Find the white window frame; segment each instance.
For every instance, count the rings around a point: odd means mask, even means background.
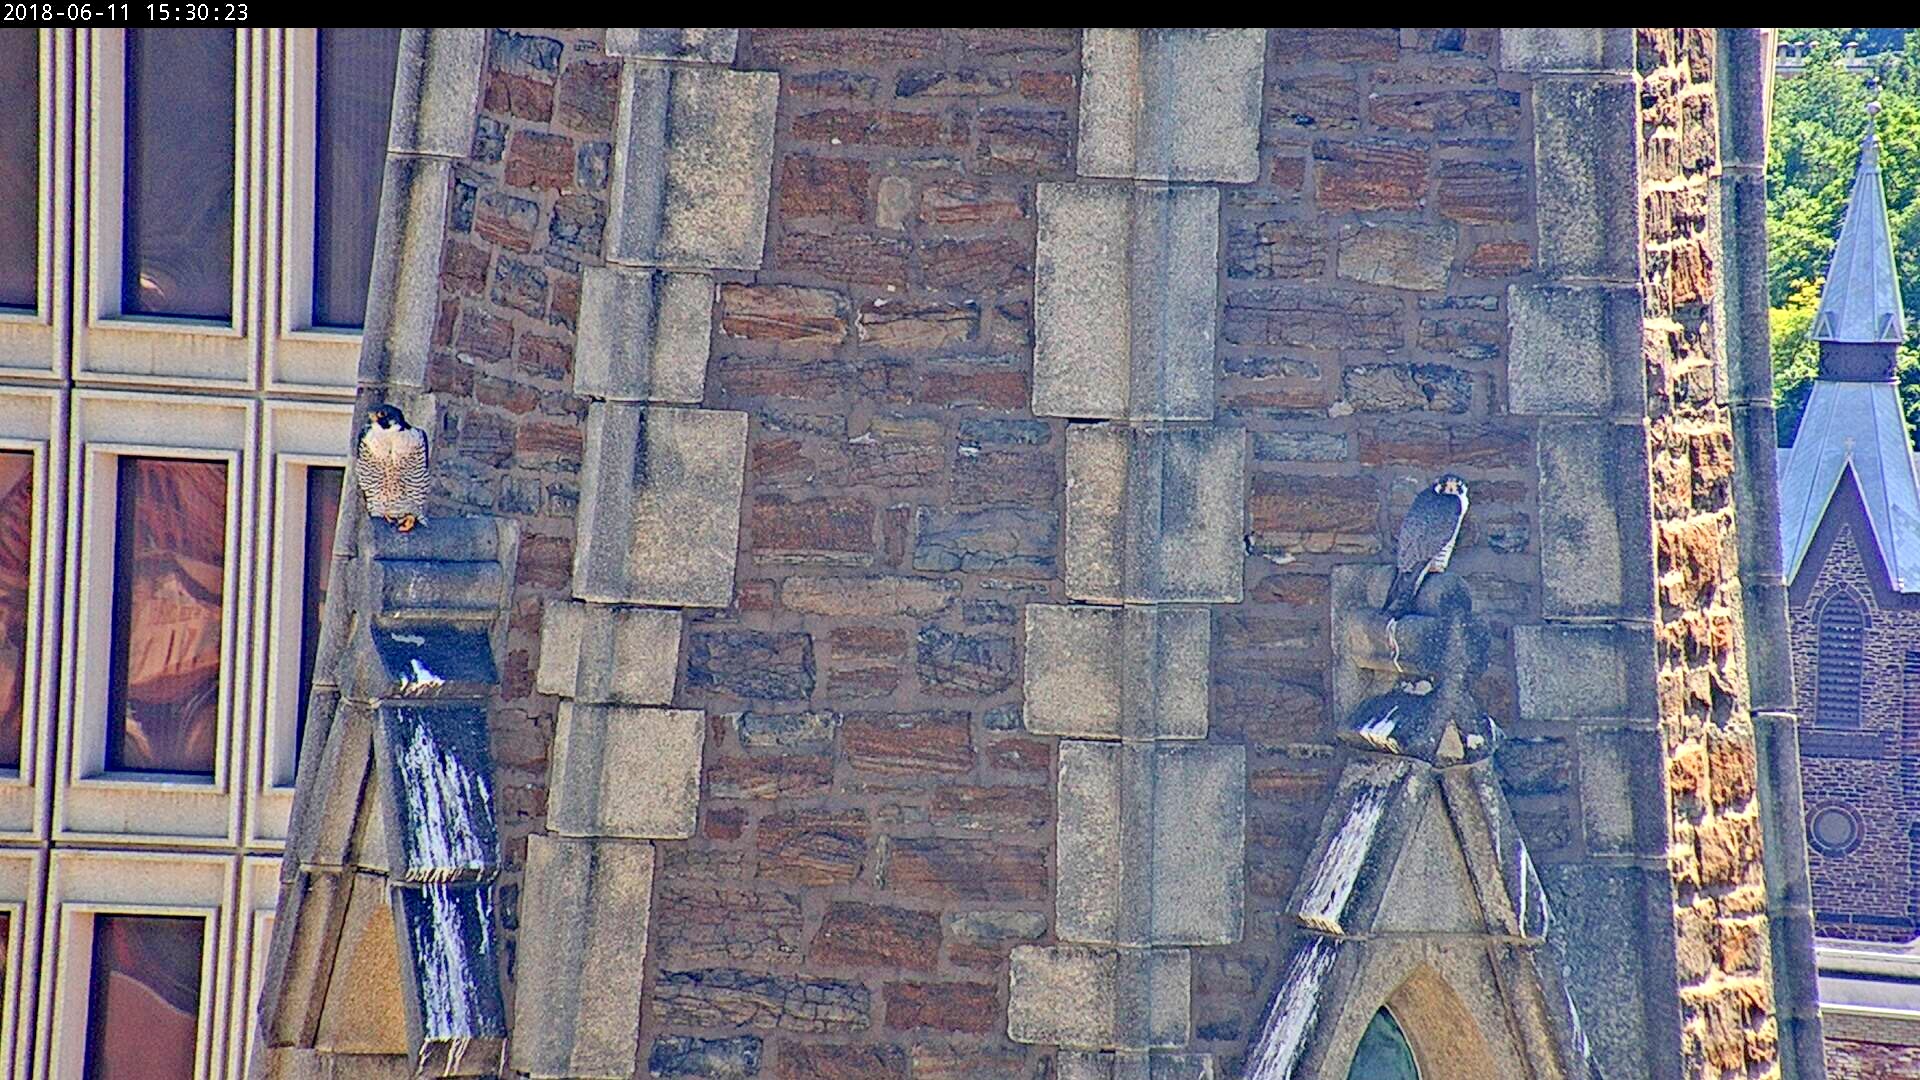
[[[268,389],[348,395],[355,392],[362,331],[312,325],[313,264],[316,246],[318,28],[271,30],[268,126],[270,153],[277,166],[268,170],[266,206],[279,206],[279,214],[268,214],[266,247],[277,254],[280,268],[272,288],[271,331],[266,337]],[[381,177],[368,177],[368,183],[382,183]]]
[[[71,92],[75,49],[74,30],[39,30],[39,141],[37,299],[34,311],[0,310],[0,374],[64,379],[67,374],[65,342],[71,304],[69,292],[71,248],[65,240],[70,234],[73,113]]]
[[[252,400],[78,390],[73,397],[69,498],[68,575],[66,633],[71,690],[65,705],[55,799],[55,835],[59,840],[160,840],[179,845],[236,843],[240,784],[235,783],[241,737],[238,717],[248,699],[243,662],[252,574],[245,572],[252,548],[253,447],[257,407]],[[211,779],[104,772],[106,717],[110,677],[118,460],[123,456],[154,456],[225,462],[228,466],[221,683],[214,768]]]
[[[30,545],[29,608],[25,661],[28,674],[23,717],[20,769],[0,769],[0,835],[37,838],[45,835],[45,801],[36,787],[47,774],[45,760],[53,740],[49,736],[54,703],[57,645],[55,638],[61,563],[59,556],[64,528],[64,470],[66,395],[63,391],[0,387],[0,450],[29,452],[34,458],[33,537]]]
[[[232,960],[229,998],[227,1075],[235,1080],[250,1076],[247,1067],[257,1033],[258,1000],[263,984],[273,932],[278,897],[280,861],[276,858],[254,856],[241,859],[239,902],[233,919]]]
[[[37,961],[41,928],[41,887],[45,858],[38,850],[0,850],[0,912],[8,917],[9,930],[1,960],[5,965],[5,976],[0,981],[0,1064],[9,1076],[29,1076],[30,1039],[26,1037],[39,967]]]
[[[84,166],[76,174],[76,249],[83,259],[73,337],[74,377],[105,382],[173,383],[249,390],[257,385],[258,288],[256,195],[260,104],[253,87],[260,79],[265,31],[236,29],[235,142],[231,322],[224,324],[200,319],[120,314],[124,182],[125,30],[90,30],[81,49],[80,85],[90,104],[76,137]]]
[[[39,1077],[79,1077],[84,1074],[92,969],[93,919],[99,915],[183,916],[205,918],[194,1076],[201,1080],[217,1075],[215,1057],[223,1035],[228,972],[221,961],[229,955],[229,899],[232,895],[235,859],[226,856],[69,850],[54,851],[47,893],[47,927],[41,946],[39,1012],[37,1031]]]
[[[308,470],[314,467],[346,467],[354,407],[344,404],[269,402],[264,416],[256,564],[262,602],[256,604],[253,658],[255,685],[263,688],[255,707],[248,710],[252,719],[247,842],[279,847],[287,836],[299,750],[295,740],[301,692],[299,681],[307,525],[305,518]],[[349,512],[351,492],[343,490],[341,512]]]

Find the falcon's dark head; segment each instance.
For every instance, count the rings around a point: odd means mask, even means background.
[[[409,426],[401,410],[392,405],[383,403],[370,408],[368,412],[368,425],[390,430],[406,430]]]
[[[1461,477],[1453,474],[1445,474],[1434,483],[1432,490],[1438,494],[1460,497],[1466,497],[1468,489],[1467,484]]]

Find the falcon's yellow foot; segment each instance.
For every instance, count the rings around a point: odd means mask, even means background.
[[[410,531],[415,528],[418,523],[418,517],[412,514],[403,515],[397,520],[396,525],[397,531],[404,533]]]

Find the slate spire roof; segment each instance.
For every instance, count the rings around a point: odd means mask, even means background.
[[[1877,139],[1871,114],[1844,221],[1833,255],[1812,330],[1813,340],[1840,343],[1899,343],[1905,339],[1906,324],[1895,267],[1884,192],[1880,174]],[[1870,114],[1879,112],[1877,103],[1868,106]]]
[[[1813,539],[1846,472],[1851,469],[1874,535],[1871,540],[1882,558],[1894,591],[1920,593],[1920,482],[1911,448],[1911,437],[1893,380],[1853,381],[1826,377],[1824,363],[1822,375],[1814,381],[1793,448],[1779,451],[1780,507],[1785,577],[1790,584],[1800,572]],[[1880,345],[1890,351],[1904,340],[1905,326],[1880,175],[1877,142],[1870,125],[1864,140],[1852,195],[1813,329],[1813,337],[1827,345]]]

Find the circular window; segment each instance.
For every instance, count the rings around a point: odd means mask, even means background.
[[[1834,804],[1819,808],[1811,816],[1809,823],[1809,839],[1812,846],[1823,855],[1831,857],[1845,855],[1857,847],[1861,838],[1861,823],[1857,814],[1850,808]]]

